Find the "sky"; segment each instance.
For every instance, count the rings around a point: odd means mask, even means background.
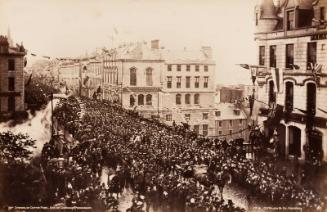
[[[160,39],[160,45],[168,49],[198,49],[202,46],[209,46],[213,48],[214,58],[216,62],[216,84],[250,84],[250,73],[236,65],[240,63],[255,64],[256,46],[254,40],[254,10],[255,0],[45,0],[0,0],[0,34],[6,35],[9,27],[15,43],[23,43],[26,49],[38,55],[43,55],[54,57],[78,56],[105,46],[109,48],[122,42],[150,41],[154,39]]]

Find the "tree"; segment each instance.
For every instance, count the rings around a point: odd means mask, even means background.
[[[11,163],[29,161],[33,148],[36,148],[35,144],[35,140],[31,139],[28,135],[20,134],[13,134],[12,132],[8,131],[6,132],[1,132],[0,135],[0,162],[1,164],[6,163],[10,164]]]

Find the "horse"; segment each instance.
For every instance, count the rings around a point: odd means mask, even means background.
[[[113,174],[108,176],[108,181],[109,193],[112,194],[116,193],[117,197],[118,200],[119,197],[119,193],[123,192],[122,191],[120,184],[120,182],[119,177],[115,174]]]
[[[222,170],[213,173],[213,181],[218,187],[220,194],[222,200],[223,198],[223,190],[226,184],[230,184],[232,179],[232,176],[228,170]]]

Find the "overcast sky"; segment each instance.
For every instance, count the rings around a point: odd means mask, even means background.
[[[234,64],[241,63],[255,63],[254,21],[254,8],[255,0],[117,0],[22,0],[0,0],[0,34],[6,34],[9,25],[14,42],[18,43],[22,41],[28,50],[38,55],[46,55],[52,57],[77,56],[104,46],[110,47],[112,43],[111,36],[115,36],[114,43],[138,41],[149,41],[153,39],[160,39],[160,45],[170,49],[181,49],[185,47],[189,49],[198,49],[204,45],[212,46],[216,63],[216,83],[235,84],[239,83],[250,84],[250,74]],[[113,29],[117,29],[118,33]]]

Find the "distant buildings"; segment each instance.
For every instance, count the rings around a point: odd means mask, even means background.
[[[302,159],[323,158],[326,162],[327,158],[327,80],[327,29],[326,15],[327,0],[321,0],[317,1],[309,0],[297,1],[293,0],[285,1],[276,1],[276,5],[272,0],[264,0],[255,7],[255,20],[256,30],[255,37],[258,47],[258,63],[262,68],[257,69],[258,100],[263,102],[258,119],[260,125],[264,126],[266,135],[270,138],[275,127],[279,135],[279,153],[283,156],[290,156]]]
[[[12,115],[17,112],[21,112],[25,110],[24,103],[24,61],[25,63],[24,57],[26,52],[23,46],[18,44],[14,47],[11,40],[10,35],[7,37],[0,35],[0,116],[8,116]]]
[[[243,138],[246,142],[248,139],[249,134],[248,125],[248,118],[245,112],[241,109],[237,107],[232,103],[218,103],[215,107],[215,119],[214,117],[215,123],[215,135],[220,137],[224,137],[228,139],[232,139]]]
[[[212,51],[210,47],[203,47],[197,51],[184,50],[179,52],[175,51],[173,52],[160,47],[159,40],[153,40],[150,45],[144,42],[133,43],[122,45],[114,49],[103,49],[103,53],[90,56],[87,58],[63,62],[59,69],[59,79],[66,82],[67,86],[85,96],[92,97],[95,91],[98,94],[98,98],[108,99],[114,102],[119,102],[123,107],[140,112],[144,116],[150,118],[160,118],[160,120],[168,124],[172,124],[172,122],[189,124],[190,128],[204,135],[214,135],[214,125],[215,65],[212,56]],[[86,88],[89,92],[84,92]],[[82,88],[78,88],[80,84]]]

